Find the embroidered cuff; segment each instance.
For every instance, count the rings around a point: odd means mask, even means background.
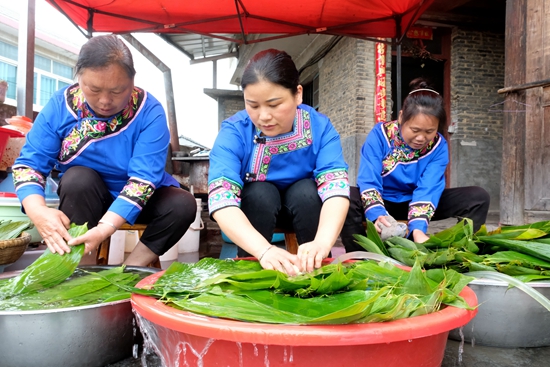
[[[152,183],[147,181],[141,180],[135,177],[130,177],[126,185],[122,190],[120,194],[120,197],[135,204],[141,211],[147,202],[153,194],[156,188]]]
[[[209,190],[208,200],[209,212],[210,216],[215,211],[228,206],[235,206],[240,207],[241,185],[233,181],[226,178],[219,178],[210,182],[208,190]]]
[[[46,176],[35,170],[27,166],[21,165],[17,165],[12,167],[13,176],[13,180],[14,186],[16,190],[23,186],[30,185],[35,185],[40,186],[44,191],[46,184]]]
[[[323,172],[316,177],[316,182],[317,186],[318,194],[322,201],[325,202],[329,198],[336,196],[340,196],[350,198],[350,186],[348,180],[348,175],[346,170],[342,169],[337,170],[327,171]]]

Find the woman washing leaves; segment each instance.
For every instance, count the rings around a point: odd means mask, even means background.
[[[366,234],[362,222],[366,219],[374,222],[379,232],[384,228],[394,229],[394,235],[401,235],[395,220],[407,220],[409,237],[416,242],[425,242],[428,238],[427,231],[430,220],[439,220],[452,217],[472,219],[475,231],[485,223],[489,207],[490,197],[484,189],[476,186],[453,188],[445,188],[445,170],[449,161],[447,143],[441,132],[446,125],[446,114],[441,96],[422,79],[415,79],[410,83],[411,91],[405,100],[397,121],[383,122],[376,125],[369,134],[362,148],[357,182],[359,187],[351,187],[350,208],[341,235],[342,240],[347,252],[363,250],[360,246],[354,242],[353,234]]]
[[[302,104],[302,87],[299,83],[299,74],[290,56],[283,51],[269,49],[256,54],[246,67],[241,80],[246,109],[224,121],[210,155],[209,186],[209,211],[222,230],[239,248],[238,256],[254,255],[263,267],[294,274],[298,271],[310,271],[321,266],[322,259],[327,257],[339,234],[349,206],[349,187],[347,175],[347,165],[344,160],[339,136],[331,124],[329,119],[312,108]],[[275,226],[291,228],[295,231],[300,244],[297,256],[270,244]]]
[[[85,252],[94,251],[101,242],[110,236],[125,222],[148,224],[146,229],[136,247],[125,261],[127,265],[145,266],[172,247],[183,235],[195,218],[196,202],[192,195],[179,187],[178,182],[165,171],[169,134],[165,113],[161,104],[150,94],[134,85],[135,70],[131,53],[122,40],[113,35],[92,37],[81,49],[76,66],[77,83],[56,92],[38,116],[27,136],[27,141],[13,167],[14,184],[25,211],[51,251],[62,254],[70,251],[70,246],[85,243]],[[59,210],[47,207],[44,198],[46,177],[54,166],[62,172],[58,192],[60,199]],[[81,225],[87,223],[90,230],[74,239],[67,231],[71,222]]]

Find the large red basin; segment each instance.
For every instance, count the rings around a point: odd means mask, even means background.
[[[436,313],[384,323],[300,326],[296,325],[278,325],[242,322],[208,317],[180,310],[167,306],[153,298],[134,294],[131,301],[144,333],[151,341],[155,350],[166,366],[234,367],[265,366],[273,367],[281,366],[326,367],[331,366],[436,367],[441,365],[449,331],[466,324],[476,315],[477,310],[470,311],[453,307],[447,307]],[[470,306],[477,306],[476,294],[467,287],[460,293]],[[154,284],[163,271],[149,276],[138,283],[138,287]]]

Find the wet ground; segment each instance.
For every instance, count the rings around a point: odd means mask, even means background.
[[[550,347],[534,348],[499,348],[476,345],[473,346],[469,343],[462,344],[458,341],[448,340],[443,361],[441,367],[546,367],[550,366]],[[119,362],[105,367],[163,367],[160,358],[154,354],[149,354],[145,356],[142,355],[138,358],[131,357]],[[430,232],[432,233],[449,227],[456,223],[453,219],[443,221],[433,222],[430,226]],[[218,256],[221,250],[221,246],[213,245],[209,245],[207,251],[200,254],[201,258],[205,256]],[[498,218],[493,215],[488,218],[487,227],[491,229],[498,227]],[[336,248],[336,253],[342,252],[341,249]]]

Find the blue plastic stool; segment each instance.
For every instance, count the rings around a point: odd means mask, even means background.
[[[222,231],[222,239],[224,240],[220,254],[219,258],[221,259],[236,258],[238,251],[238,246],[233,243]],[[274,233],[272,239],[271,243],[276,244],[285,241],[285,237],[284,233]]]

